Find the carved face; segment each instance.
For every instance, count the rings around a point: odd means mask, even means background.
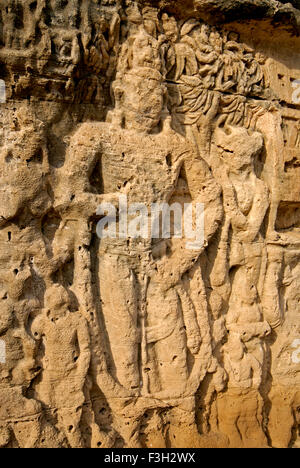
[[[124,80],[126,85],[123,93],[121,106],[125,115],[126,127],[140,131],[145,131],[149,132],[155,128],[159,123],[163,106],[164,95],[164,91],[161,83],[155,80],[132,75],[128,75]]]
[[[228,340],[228,341],[225,346],[226,347],[226,351],[229,353],[230,357],[233,361],[241,361],[244,355],[244,348],[239,336],[233,333],[230,333]]]
[[[223,49],[223,40],[220,34],[216,31],[212,31],[209,39],[210,43],[214,48],[217,52],[217,53],[221,54]]]
[[[48,315],[51,319],[51,317],[61,316],[69,310],[70,300],[67,291],[62,286],[58,285],[54,285],[48,289],[46,293],[44,298],[45,308],[49,311]]]
[[[216,129],[214,136],[215,143],[222,152],[222,156],[228,166],[234,170],[240,170],[244,168],[249,167],[252,165],[254,157],[259,154],[263,147],[263,138],[261,134],[257,132],[251,132],[244,128],[240,127],[233,127],[229,126],[224,129],[220,128]]]

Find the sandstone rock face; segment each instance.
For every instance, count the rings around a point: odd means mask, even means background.
[[[110,0],[2,0],[0,9],[0,446],[8,448],[75,447],[103,448],[134,447],[299,447],[300,401],[300,115],[299,2],[198,0],[160,1]]]

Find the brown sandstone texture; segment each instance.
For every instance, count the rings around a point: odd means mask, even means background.
[[[215,447],[219,448],[300,447],[300,108],[300,2],[267,0],[180,0],[176,1],[100,0],[0,0],[0,444],[4,448],[26,448]],[[137,209],[135,215],[157,203],[204,207],[204,241],[189,248],[185,228],[181,237],[171,228],[169,236],[135,236],[123,230],[119,201]],[[97,231],[105,213],[97,209],[104,204],[117,214],[117,235],[104,238]]]

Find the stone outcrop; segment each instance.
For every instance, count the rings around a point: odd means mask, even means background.
[[[183,0],[173,1],[101,0],[2,0],[0,10],[0,447],[12,448],[229,447],[299,447],[300,401],[300,190],[300,116],[299,1]]]

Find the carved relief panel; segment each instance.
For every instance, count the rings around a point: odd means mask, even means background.
[[[197,15],[193,17],[134,1],[6,0],[0,7],[0,79],[5,83],[5,99],[0,108],[0,447],[257,447],[297,445],[299,390],[297,295],[300,212],[299,183],[300,117],[297,99],[298,61],[291,65],[278,50],[251,35],[246,25],[215,26]],[[289,392],[283,437],[275,426],[286,386]],[[288,44],[290,33],[283,33]]]

